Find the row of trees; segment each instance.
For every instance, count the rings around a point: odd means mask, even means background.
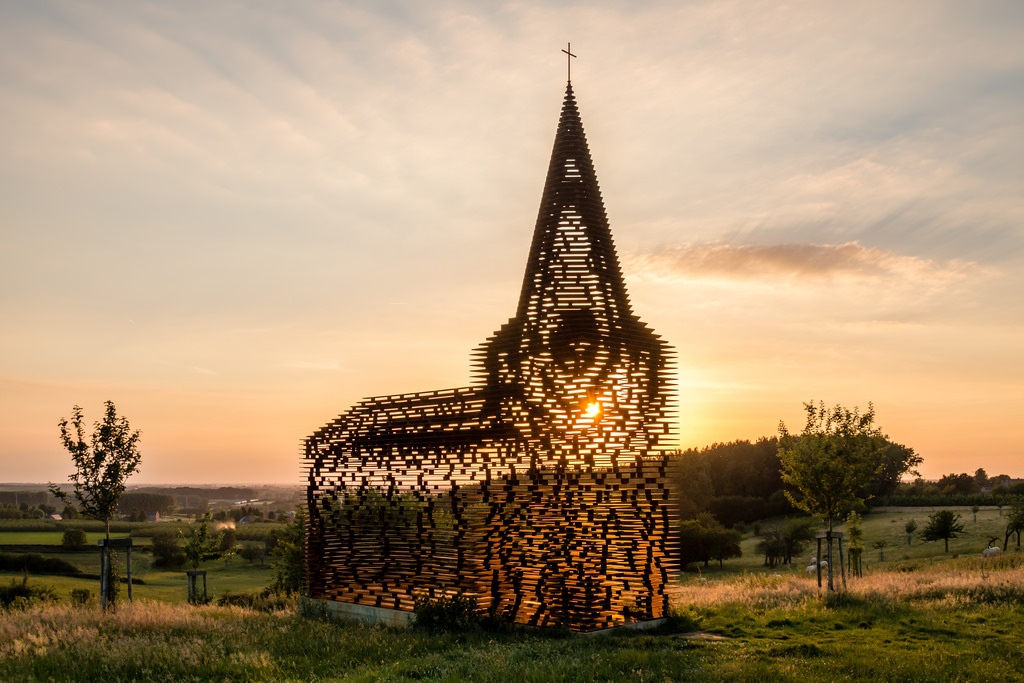
[[[983,468],[979,468],[973,476],[967,473],[948,473],[935,482],[931,482],[918,478],[911,482],[903,483],[894,491],[880,500],[880,504],[899,505],[994,505],[1007,504],[1015,497],[1024,496],[1024,482],[1015,480],[1005,474],[989,477]]]
[[[118,511],[120,515],[142,514],[144,520],[146,515],[162,514],[174,514],[177,510],[177,505],[174,497],[170,495],[157,493],[132,491],[121,494],[118,503]]]
[[[5,503],[0,503],[0,519],[42,519],[59,511],[58,508],[47,503],[31,504],[23,502],[16,506]],[[76,509],[72,506],[66,505],[62,513],[63,518],[73,518],[78,514]]]
[[[221,509],[212,513],[212,518],[216,521],[228,521],[239,522],[243,520],[256,521],[283,521],[288,516],[286,511],[282,509],[270,510],[263,506],[251,505],[243,505],[229,509]]]

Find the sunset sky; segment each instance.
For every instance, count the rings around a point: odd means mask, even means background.
[[[142,469],[132,484],[299,482],[299,441],[362,397],[467,385],[471,351],[514,313],[565,85],[565,44],[572,41],[573,83],[635,312],[677,349],[679,386],[678,435],[681,447],[774,435],[780,420],[799,431],[806,400],[874,407],[884,432],[923,455],[925,477],[977,469],[1024,476],[1024,2],[632,2],[387,2],[56,1],[0,2],[0,482],[65,481],[71,460],[60,448],[57,421],[78,403],[92,423],[109,397],[142,433]]]

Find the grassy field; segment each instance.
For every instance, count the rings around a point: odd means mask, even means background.
[[[263,614],[237,608],[192,607],[141,601],[103,617],[96,609],[75,609],[63,603],[10,611],[0,623],[0,681],[108,681],[412,681],[736,681],[1003,681],[1024,680],[1020,664],[1024,634],[1024,563],[1018,553],[990,561],[963,557],[901,571],[878,571],[853,582],[839,598],[825,599],[805,577],[764,574],[735,574],[681,584],[673,593],[678,616],[661,632],[568,638],[565,634],[515,631],[442,634],[335,623],[299,617],[293,610]]]
[[[111,532],[111,538],[125,538],[131,535],[135,548],[132,555],[132,577],[143,580],[145,584],[133,586],[133,598],[176,603],[185,602],[187,595],[184,569],[169,571],[152,566],[152,558],[146,550],[151,544],[153,530],[171,528],[166,524],[151,524],[137,523],[132,525],[132,531]],[[64,551],[61,546],[63,532],[58,521],[52,531],[25,529],[22,520],[1,520],[0,525],[0,544],[6,553],[17,553],[19,547],[26,547],[26,552],[38,552],[48,557],[60,558],[74,565],[87,574],[98,574],[100,570],[100,554],[96,543],[105,536],[101,530],[87,531],[88,550],[73,552]],[[226,592],[257,591],[269,585],[273,578],[272,566],[269,562],[263,566],[251,565],[244,559],[234,556],[227,561],[215,560],[204,563],[200,568],[208,572],[207,581],[209,597],[215,600]],[[37,578],[54,588],[61,598],[69,597],[72,590],[84,588],[98,593],[98,581],[94,579],[46,575]],[[246,537],[263,538],[279,524],[255,524],[244,527]],[[23,575],[19,572],[0,572],[0,582],[19,580]],[[68,525],[78,525],[81,521],[75,520]],[[122,586],[122,594],[126,596],[126,587]],[[124,553],[119,556],[123,563]]]
[[[949,508],[960,514],[965,530],[964,535],[950,541],[948,554],[944,552],[943,541],[925,543],[918,535],[927,523],[928,516],[938,508],[885,508],[872,511],[863,517],[864,545],[862,564],[865,571],[896,567],[907,561],[927,560],[940,562],[955,556],[977,555],[984,549],[990,537],[998,537],[1001,548],[1006,519],[995,507],[979,509],[976,523],[970,508]],[[740,545],[744,555],[740,558],[728,560],[721,571],[714,562],[707,569],[700,567],[701,574],[708,576],[716,574],[769,571],[763,565],[763,555],[756,550],[758,540],[749,530]],[[816,552],[812,544],[794,562],[794,566],[771,569],[770,573],[789,571],[803,573],[808,561]],[[912,519],[917,522],[918,528],[908,545],[905,524]],[[884,541],[887,545],[883,550],[885,560],[879,560],[879,551],[871,546],[877,541]],[[782,522],[766,521],[760,524],[765,529]],[[1011,540],[1010,552],[1015,548],[1015,540]]]
[[[268,563],[262,567],[255,565],[251,566],[243,559],[235,557],[230,559],[226,568],[223,560],[216,560],[204,563],[200,568],[207,571],[208,595],[214,600],[226,592],[257,591],[269,585],[273,579],[272,565]],[[133,586],[133,598],[171,603],[185,603],[187,596],[185,570],[165,570],[149,567],[150,558],[142,553],[133,554],[133,578],[142,578],[145,584]],[[87,589],[98,594],[98,580],[65,576],[39,576],[34,580],[53,586],[61,598],[68,598],[73,589]],[[89,562],[82,561],[81,554],[55,554],[52,556],[62,557],[81,567],[85,572],[99,574],[98,551],[95,555],[89,554]],[[0,572],[0,582],[22,579],[22,574],[17,572]],[[126,586],[122,585],[122,595],[126,595]]]

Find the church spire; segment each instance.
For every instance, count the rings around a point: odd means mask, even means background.
[[[575,308],[586,308],[596,312],[600,310],[610,319],[630,316],[630,308],[593,164],[572,87],[570,82],[567,87],[544,188],[517,312],[519,318],[529,318],[543,310],[550,312]]]

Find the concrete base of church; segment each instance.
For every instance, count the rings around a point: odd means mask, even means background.
[[[408,627],[415,621],[416,617],[415,613],[401,610],[328,600],[317,600],[326,610],[331,617],[348,621],[353,621],[369,625],[380,625],[392,627]],[[613,627],[594,631],[577,633],[576,635],[587,636],[607,635],[622,631],[641,631],[656,628],[667,622],[666,618],[648,620],[628,623]]]
[[[407,627],[415,621],[415,613],[401,610],[328,600],[318,600],[332,617],[349,621],[354,621],[368,625],[382,625],[392,627]]]

